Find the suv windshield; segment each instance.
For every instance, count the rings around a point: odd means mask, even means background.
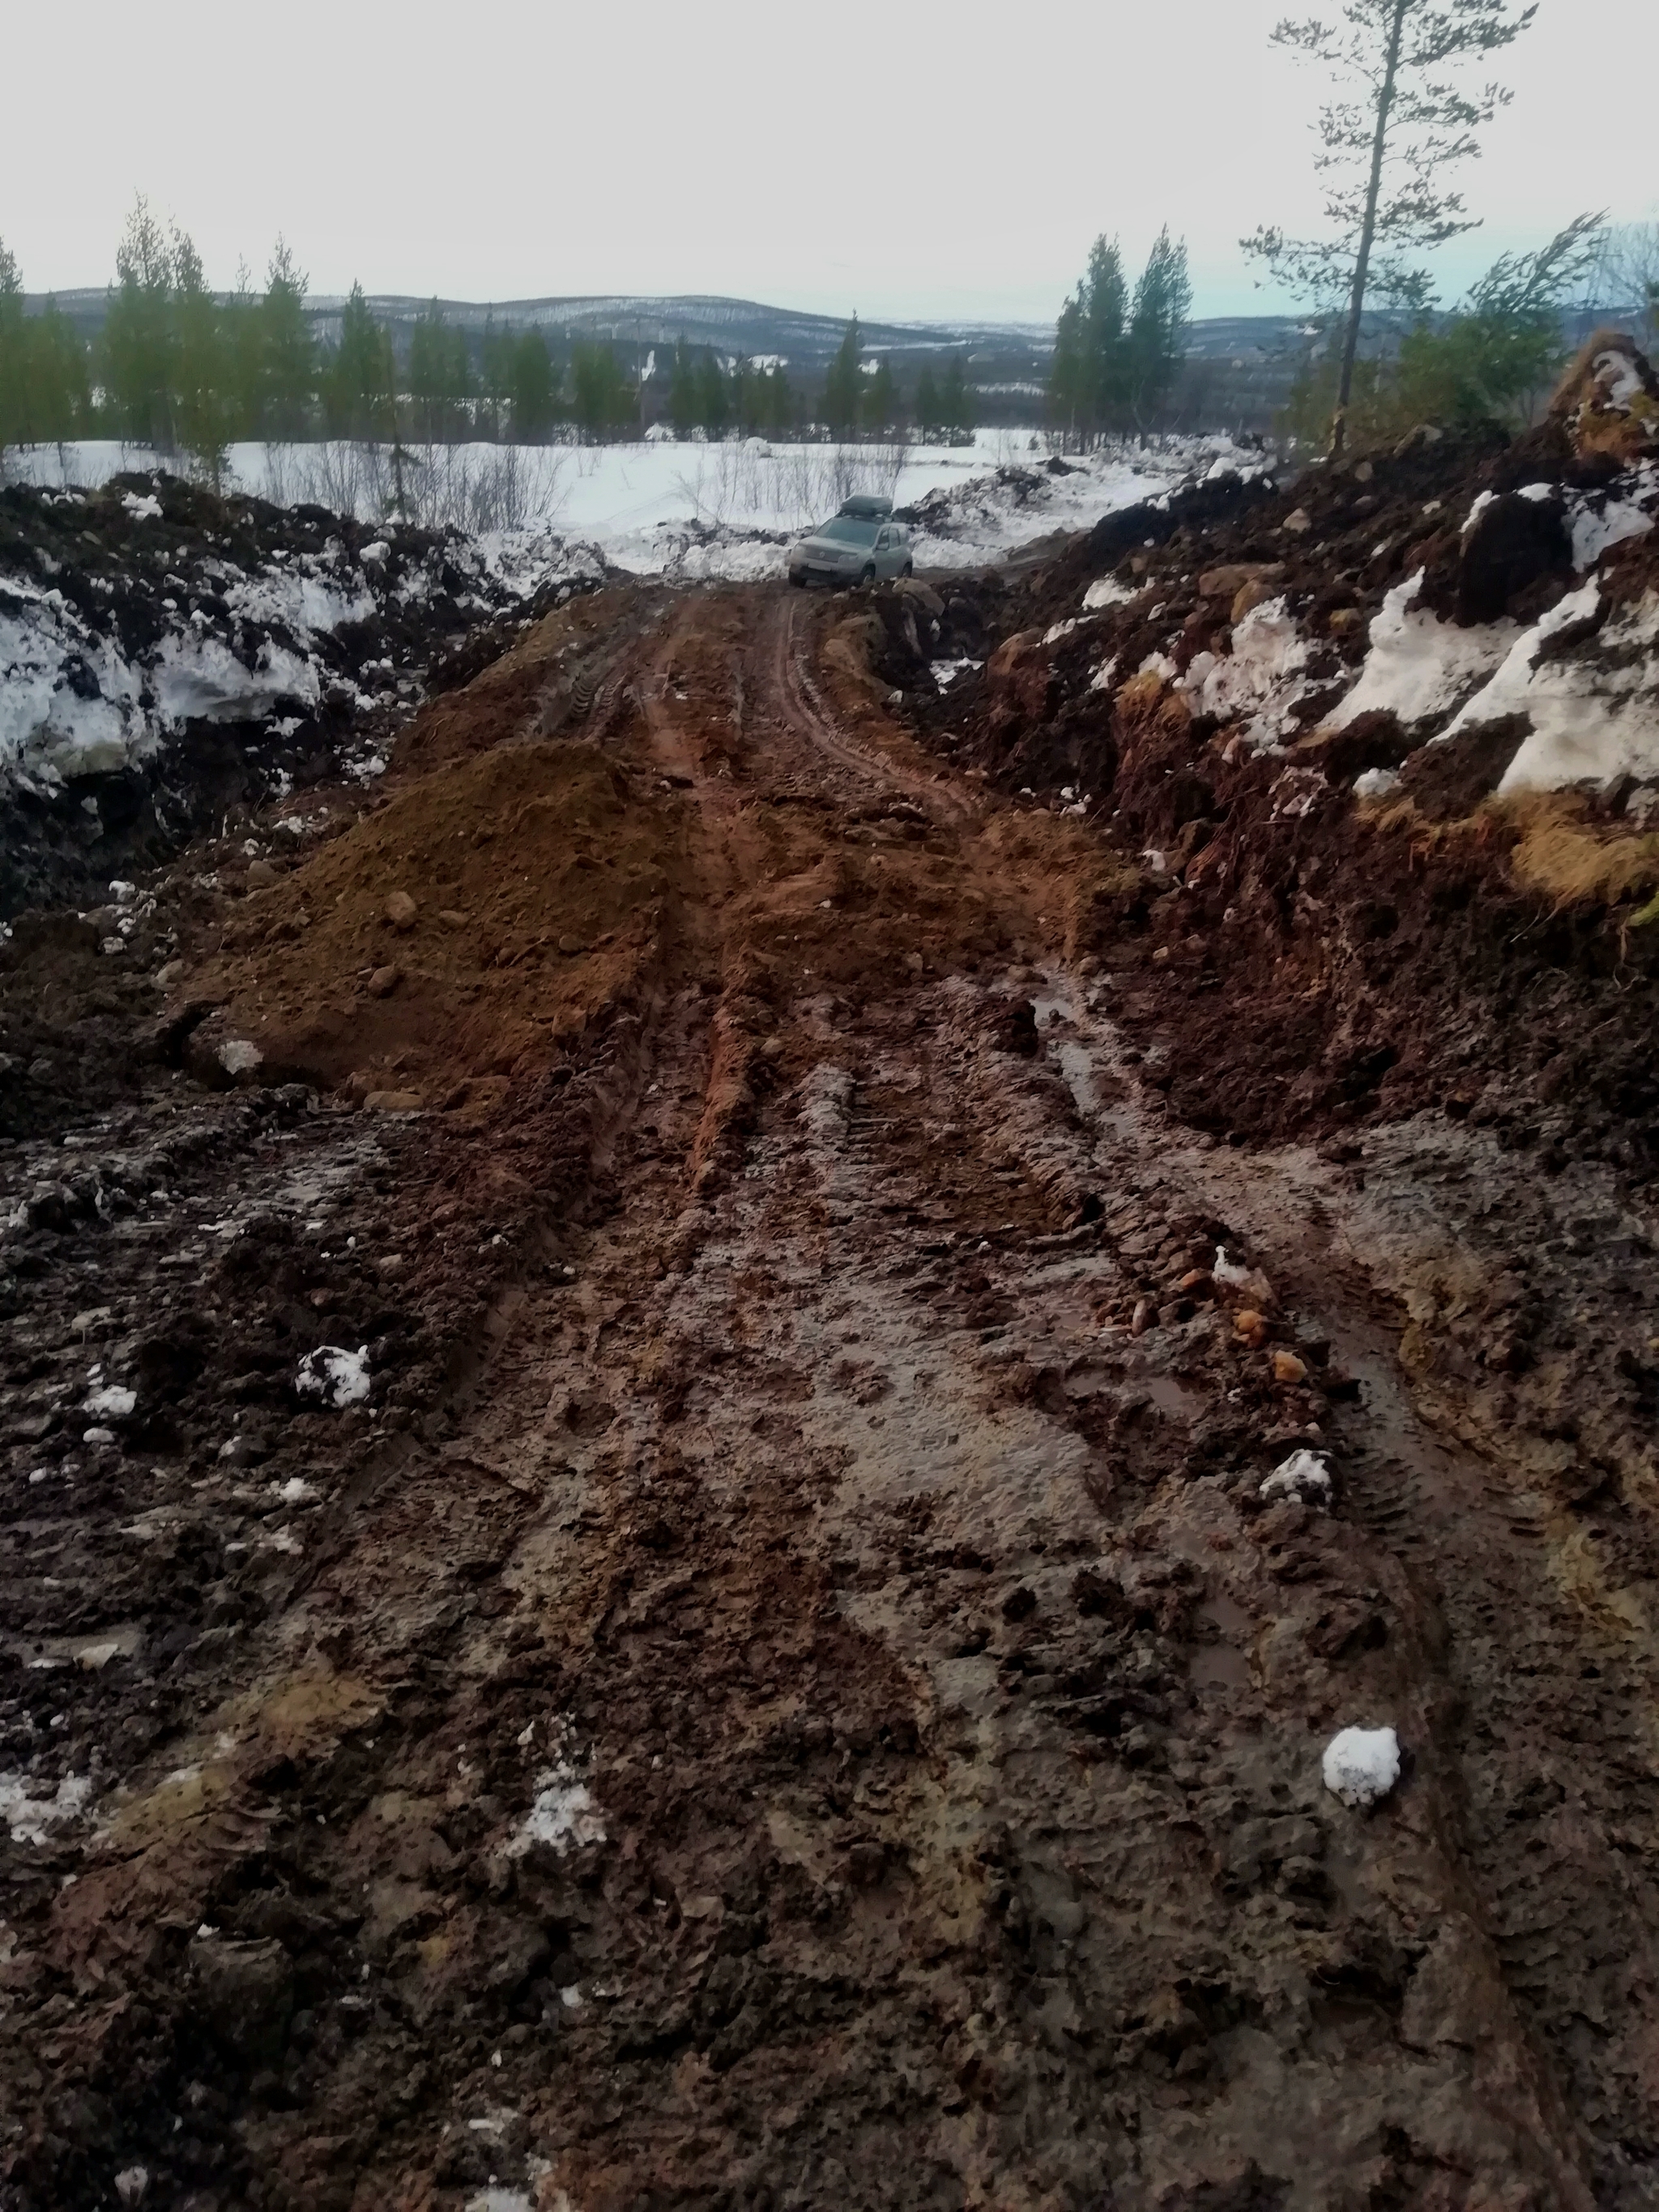
[[[874,522],[844,517],[836,517],[821,526],[814,534],[818,538],[855,544],[872,545],[878,528]]]

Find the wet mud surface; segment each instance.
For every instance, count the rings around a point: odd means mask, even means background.
[[[1212,1040],[1259,1018],[1201,945],[1188,957],[1157,871],[1099,825],[1004,796],[894,702],[866,601],[809,603],[780,588],[601,592],[537,624],[404,732],[381,790],[307,793],[303,831],[188,851],[96,922],[36,920],[0,949],[0,2203],[152,2207],[1431,2208],[1448,2212],[1659,2203],[1656,2075],[1655,1416],[1659,1380],[1645,1091],[1598,1088],[1598,1069],[1644,1057],[1638,1012],[1577,1028],[1570,945],[1547,989],[1559,1118],[1529,1150],[1510,1076],[1513,976],[1467,975],[1461,1067],[1290,1107],[1294,1049],[1222,1111],[1201,1080]],[[1398,1785],[1368,1809],[1322,1780],[1322,1753],[1350,1725],[1393,1727]],[[1428,929],[1369,988],[1403,1036],[1441,1020]],[[1012,587],[963,586],[953,621],[994,650]],[[1295,1450],[1322,1455],[1329,1505],[1262,1484]],[[1263,1033],[1308,987],[1260,984]]]

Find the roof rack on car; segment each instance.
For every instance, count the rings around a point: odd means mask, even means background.
[[[892,513],[893,503],[890,498],[871,495],[854,495],[845,501],[838,511],[840,515],[860,520],[879,521],[887,520]]]

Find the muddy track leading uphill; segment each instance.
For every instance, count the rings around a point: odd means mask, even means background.
[[[66,1145],[19,1139],[6,1171],[5,1629],[3,2197],[8,2207],[622,2207],[1443,2208],[1449,2212],[1659,2204],[1650,1236],[1599,1166],[1522,1179],[1486,1130],[1423,1116],[1326,1147],[1245,1151],[1182,1129],[1119,1020],[1142,957],[1116,930],[1135,880],[1081,823],[1014,811],[932,766],[822,639],[841,617],[773,590],[719,589],[620,615],[596,724],[501,755],[556,678],[554,624],[416,727],[385,805],[264,889],[221,902],[192,943],[169,1052],[221,1082],[202,1040],[250,1042],[290,1085],[210,1093],[165,1064],[89,1105]],[[1399,1731],[1401,1785],[1368,1813],[1325,1791],[1322,1747],[1351,1723]],[[90,950],[18,942],[5,978],[9,1024],[94,987]],[[302,1354],[365,1346],[371,1395],[336,1407],[295,1392]],[[1260,1491],[1297,1448],[1327,1455],[1332,1508]],[[1265,1279],[1217,1281],[1217,1246]]]

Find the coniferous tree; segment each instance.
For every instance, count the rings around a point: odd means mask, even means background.
[[[222,302],[222,352],[228,388],[231,416],[237,437],[254,437],[263,427],[264,389],[264,329],[261,301],[253,290],[252,275],[246,260],[239,260],[234,289],[228,301]]]
[[[938,387],[931,367],[925,367],[921,372],[917,385],[915,409],[917,432],[924,438],[941,427],[941,415]]]
[[[790,386],[785,368],[781,362],[775,362],[767,370],[763,380],[764,388],[761,417],[769,431],[775,434],[785,433],[795,426],[797,411],[795,396]]]
[[[874,373],[866,379],[863,398],[864,418],[868,427],[878,434],[894,428],[897,418],[897,405],[895,385],[889,360],[884,356],[878,362]]]
[[[477,428],[486,429],[490,439],[498,441],[510,390],[513,334],[510,325],[498,331],[491,307],[487,309],[485,326],[480,338],[478,385],[482,404]]]
[[[1128,309],[1127,287],[1118,242],[1102,234],[1093,243],[1081,283],[1063,306],[1057,324],[1055,354],[1050,368],[1049,406],[1050,416],[1087,441],[1119,421],[1127,395],[1127,371],[1126,319]]]
[[[326,424],[333,435],[362,441],[384,435],[389,425],[394,372],[389,334],[372,316],[360,282],[354,283],[342,313],[340,337],[323,379]]]
[[[697,388],[695,366],[690,349],[683,336],[677,341],[671,374],[668,403],[668,418],[677,438],[689,439],[697,422]]]
[[[465,410],[472,384],[464,333],[449,325],[435,297],[416,319],[411,333],[409,362],[409,388],[415,404],[418,433],[427,441],[437,441],[453,436],[465,425]]]
[[[27,428],[28,438],[36,442],[62,442],[82,434],[90,426],[91,398],[86,346],[78,331],[58,307],[55,299],[49,297],[41,313],[26,322],[25,365],[27,381]]]
[[[758,428],[759,380],[747,356],[738,356],[734,360],[728,381],[729,417],[741,436],[748,437]]]
[[[862,340],[856,313],[848,323],[841,345],[827,372],[823,399],[823,417],[832,434],[845,438],[857,429],[860,416]]]
[[[260,308],[263,428],[266,436],[287,440],[301,436],[307,429],[316,386],[315,346],[303,308],[309,280],[298,269],[289,248],[279,236],[269,263],[267,287]]]
[[[173,397],[174,371],[173,318],[173,257],[167,240],[142,195],[137,197],[117,252],[117,282],[109,296],[102,336],[103,380],[118,434],[168,453],[174,448]]]
[[[521,332],[513,348],[511,403],[514,437],[522,441],[538,441],[545,438],[553,422],[556,384],[545,337],[538,328]]]
[[[0,460],[9,446],[22,445],[27,439],[28,392],[27,338],[21,275],[15,258],[0,240]]]
[[[220,307],[206,283],[201,259],[190,237],[175,228],[172,236],[174,387],[173,407],[177,441],[217,489],[222,483],[234,425]]]
[[[575,417],[584,435],[596,441],[635,418],[636,397],[617,362],[613,345],[594,342],[579,344],[572,350],[571,372]]]
[[[1137,425],[1143,432],[1165,403],[1180,372],[1192,295],[1184,241],[1172,242],[1166,225],[1158,234],[1135,289],[1125,345],[1125,381],[1127,403]]]
[[[713,441],[723,437],[729,421],[730,400],[727,382],[716,354],[711,349],[705,351],[697,370],[697,415],[707,436]]]
[[[1330,450],[1341,450],[1366,299],[1422,311],[1433,297],[1428,273],[1408,257],[1437,246],[1475,227],[1461,195],[1445,186],[1446,170],[1480,151],[1476,133],[1511,96],[1495,83],[1466,94],[1446,75],[1449,64],[1490,54],[1510,44],[1534,20],[1535,4],[1511,15],[1508,0],[1348,0],[1340,25],[1285,19],[1273,32],[1273,43],[1327,68],[1352,93],[1322,107],[1315,128],[1321,149],[1315,165],[1326,183],[1327,237],[1289,240],[1279,228],[1264,226],[1242,245],[1265,262],[1273,279],[1343,323]]]
[[[975,409],[965,380],[964,365],[961,355],[952,356],[946,367],[940,390],[939,404],[942,428],[951,434],[958,434],[973,429]]]

